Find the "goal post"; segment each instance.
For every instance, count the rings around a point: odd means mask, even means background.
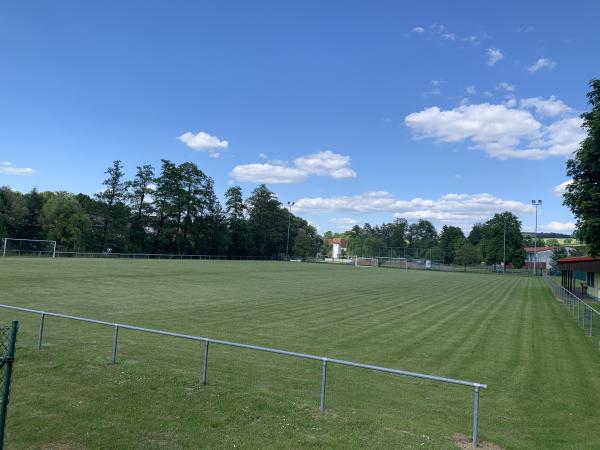
[[[408,258],[382,257],[377,257],[377,267],[398,268],[408,270]]]
[[[355,267],[377,267],[377,260],[376,258],[368,257],[357,257],[359,256],[355,257]]]
[[[56,241],[52,240],[23,239],[19,238],[10,238],[6,237],[2,239],[2,256],[6,256],[11,254],[22,255],[31,255],[40,256],[46,254],[53,258],[56,257]],[[15,245],[11,249],[11,244]]]

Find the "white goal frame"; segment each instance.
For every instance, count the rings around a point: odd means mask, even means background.
[[[377,267],[399,268],[400,269],[408,270],[408,259],[401,257],[377,257]],[[386,262],[393,263],[387,266]]]
[[[52,244],[52,258],[56,258],[56,241],[50,240],[23,239],[17,238],[6,238],[6,237],[2,239],[2,256],[6,256],[7,246],[8,241],[29,242],[43,242]]]

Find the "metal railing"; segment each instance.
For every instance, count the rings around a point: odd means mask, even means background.
[[[543,279],[554,294],[562,302],[573,317],[577,319],[579,326],[585,330],[590,337],[600,334],[599,332],[594,332],[594,327],[600,328],[600,312],[570,291],[561,285],[557,284],[554,279],[544,273]],[[593,319],[595,315],[597,319]]]
[[[42,349],[45,321],[45,317],[53,317],[109,326],[114,329],[112,355],[112,363],[116,363],[118,346],[119,330],[124,329],[149,333],[202,342],[204,343],[204,354],[202,370],[202,385],[207,384],[207,377],[209,344],[215,344],[244,349],[259,351],[318,361],[322,362],[320,407],[322,413],[325,409],[326,389],[328,364],[336,364],[402,376],[418,378],[443,383],[472,387],[474,391],[473,412],[472,446],[477,449],[478,443],[478,430],[479,400],[480,390],[488,388],[486,384],[396,369],[344,360],[272,348],[191,335],[177,333],[136,326],[50,312],[8,305],[0,304],[0,308],[3,308],[40,315],[40,320],[37,344],[38,349]]]

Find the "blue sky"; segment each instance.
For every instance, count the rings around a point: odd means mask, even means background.
[[[121,159],[129,176],[139,164],[159,166],[161,157],[177,162],[192,161],[213,178],[220,196],[231,183],[239,183],[247,194],[263,180],[284,202],[295,201],[295,211],[325,231],[347,229],[355,223],[379,223],[399,217],[431,219],[438,227],[447,223],[467,228],[499,211],[510,209],[522,219],[525,230],[533,227],[532,199],[542,199],[541,230],[570,232],[574,219],[555,191],[567,180],[564,163],[581,138],[578,115],[586,107],[587,82],[599,73],[596,23],[600,8],[595,2],[374,1],[230,2],[172,1],[35,2],[5,1],[0,10],[0,183],[22,191],[38,189],[93,193],[99,191],[104,169],[115,159]]]

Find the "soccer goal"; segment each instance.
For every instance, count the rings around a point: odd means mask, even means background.
[[[405,258],[383,257],[376,258],[377,262],[377,267],[399,268],[400,269],[408,269],[408,260]]]
[[[48,240],[22,239],[14,238],[2,238],[2,256],[18,255],[19,256],[23,255],[36,256],[45,256],[56,257],[56,241]]]
[[[355,267],[377,267],[377,259],[375,258],[360,257],[356,257],[355,260]]]

